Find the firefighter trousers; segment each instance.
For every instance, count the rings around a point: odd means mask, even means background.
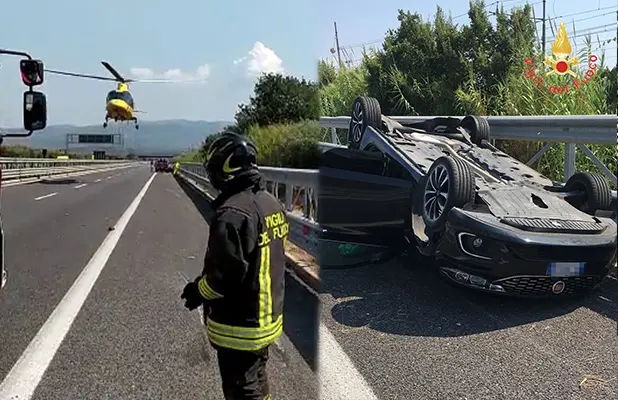
[[[221,377],[224,396],[226,400],[271,400],[266,372],[266,366],[269,356],[269,346],[258,351],[241,351],[217,346],[213,344],[213,346],[217,352],[218,363]]]

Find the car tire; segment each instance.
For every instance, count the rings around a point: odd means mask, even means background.
[[[361,141],[363,137],[365,129],[369,126],[379,130],[381,123],[381,109],[378,100],[372,97],[358,96],[354,102],[348,131],[349,149],[359,149]]]
[[[572,200],[568,202],[581,211],[593,216],[597,210],[611,210],[612,197],[611,188],[605,178],[601,174],[586,172],[578,172],[571,176],[567,181],[565,185],[565,190],[583,192],[583,200]]]
[[[454,207],[460,207],[474,200],[475,192],[475,179],[471,169],[465,162],[460,159],[444,156],[437,159],[431,166],[423,183],[419,188],[422,192],[420,208],[422,217],[426,227],[430,231],[442,230],[444,228],[449,211]]]
[[[490,126],[488,120],[484,117],[471,115],[463,118],[460,124],[460,126],[470,134],[471,142],[481,147],[483,141],[490,141]]]

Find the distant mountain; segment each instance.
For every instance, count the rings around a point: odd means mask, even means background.
[[[42,131],[34,132],[30,138],[6,138],[3,144],[8,145],[20,144],[35,148],[60,149],[66,148],[67,134],[111,134],[120,133],[124,135],[124,152],[136,154],[178,154],[198,145],[208,136],[218,132],[231,123],[226,121],[200,121],[178,120],[146,121],[141,120],[139,124],[139,130],[135,129],[133,124],[117,124],[111,123],[106,130],[100,125],[83,126],[63,125],[55,125],[49,126]],[[105,150],[109,145],[98,146],[94,145],[79,145],[78,149],[71,146],[70,152],[88,152],[95,148]],[[109,152],[117,152],[119,149],[109,148]],[[5,129],[9,132],[19,130],[11,129]],[[122,131],[118,130],[118,126],[122,126]]]

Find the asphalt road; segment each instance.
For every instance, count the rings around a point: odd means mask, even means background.
[[[2,189],[2,211],[6,240],[6,265],[10,277],[0,295],[0,400],[11,399],[2,390],[10,386],[19,389],[20,399],[180,399],[222,399],[216,356],[206,341],[199,313],[186,311],[179,298],[182,287],[200,271],[208,230],[203,214],[207,214],[207,202],[182,188],[169,174],[157,174],[143,195],[143,188],[153,175],[147,165],[123,170],[82,176],[63,181],[16,186]],[[287,278],[285,335],[271,350],[269,378],[275,399],[316,399],[317,384],[314,377],[315,327],[317,315],[317,298],[291,277]]]
[[[563,301],[527,301],[489,297],[454,287],[435,276],[429,263],[410,256],[401,256],[382,264],[358,266],[358,259],[351,260],[332,254],[329,258],[330,269],[321,269],[322,291],[322,321],[359,373],[353,384],[370,386],[376,399],[477,400],[542,400],[546,399],[567,400],[606,400],[618,398],[618,282],[611,280],[599,291],[587,299]],[[345,265],[355,265],[355,268],[341,268]]]

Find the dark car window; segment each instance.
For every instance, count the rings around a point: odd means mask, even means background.
[[[411,177],[410,173],[397,161],[390,156],[385,154],[387,161],[387,165],[385,171],[384,176],[392,178],[409,180]]]
[[[384,168],[384,156],[379,152],[364,151],[345,148],[337,148],[326,151],[322,156],[320,160],[320,168],[331,168],[357,172],[378,175],[382,175]]]

